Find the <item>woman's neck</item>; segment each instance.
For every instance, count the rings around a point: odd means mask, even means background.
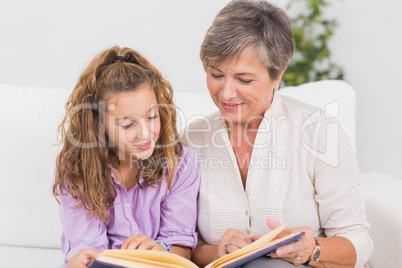
[[[259,122],[254,122],[251,124],[235,124],[229,127],[228,130],[229,139],[233,148],[240,147],[245,146],[243,145],[247,144],[252,147],[253,147],[256,135],[259,127],[262,120],[257,121]]]
[[[248,133],[249,132],[257,132],[260,125],[262,121],[262,118],[259,117],[251,121],[247,121],[246,123],[241,122],[239,123],[231,123],[233,124],[226,123],[228,130],[230,136],[234,135],[237,136]]]
[[[236,137],[236,139],[255,137],[258,130],[262,121],[263,121],[266,111],[270,109],[273,101],[273,95],[272,97],[268,103],[258,114],[258,116],[252,116],[253,120],[248,120],[244,123],[245,122],[234,123],[230,123],[226,122],[227,127],[230,139],[231,138]]]

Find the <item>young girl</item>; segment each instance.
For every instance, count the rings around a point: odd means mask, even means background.
[[[63,228],[62,247],[66,267],[87,267],[99,253],[107,249],[143,249],[173,252],[189,259],[192,251],[198,242],[195,230],[196,216],[196,200],[199,184],[199,172],[196,166],[194,154],[180,143],[176,126],[176,113],[173,105],[171,85],[165,80],[155,67],[137,52],[131,49],[117,46],[106,50],[95,57],[80,77],[66,105],[66,115],[59,129],[63,147],[56,160],[56,172],[53,193],[60,203],[60,215]]]

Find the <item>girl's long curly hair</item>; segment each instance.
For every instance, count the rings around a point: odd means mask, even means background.
[[[117,195],[116,186],[110,171],[119,171],[119,160],[117,150],[110,142],[106,134],[104,121],[105,115],[104,103],[108,98],[117,94],[134,91],[144,85],[148,85],[154,90],[158,104],[161,125],[160,134],[153,153],[146,166],[140,161],[138,162],[142,170],[136,179],[141,175],[144,184],[151,186],[167,178],[169,191],[173,177],[183,151],[176,125],[176,112],[173,102],[173,92],[170,84],[152,64],[139,53],[133,49],[116,46],[102,52],[94,58],[86,69],[81,75],[65,106],[66,114],[58,129],[60,137],[59,142],[63,147],[56,160],[56,168],[53,192],[54,196],[70,194],[77,202],[76,208],[83,206],[86,212],[97,219],[109,223],[110,217],[107,212],[112,205]]]

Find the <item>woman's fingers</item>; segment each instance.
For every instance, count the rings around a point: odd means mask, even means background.
[[[239,230],[232,228],[227,231],[227,236],[230,240],[233,239],[238,239],[243,241],[248,244],[249,244],[253,241],[252,240],[249,235]]]
[[[218,246],[218,257],[221,257],[228,254],[233,252],[253,242],[253,240],[245,233],[239,230],[232,228],[228,229],[222,237]]]
[[[255,235],[251,238],[253,242],[259,239],[265,235],[266,234],[258,234],[256,235]]]
[[[297,248],[302,247],[301,245],[297,246],[297,242],[294,242],[286,246],[290,246],[285,248],[284,247],[280,248],[273,252],[271,252],[271,257],[274,258],[279,258],[287,261],[292,263],[296,265],[302,264],[308,261],[310,256],[311,252],[310,252],[304,248],[298,250]]]
[[[281,226],[281,224],[277,221],[273,219],[269,218],[267,220],[267,224],[269,229],[273,230]],[[286,228],[284,231],[277,235],[274,239],[278,239],[288,235],[292,233],[293,232]]]
[[[282,225],[277,221],[273,219],[269,218],[267,220],[267,224],[269,228],[269,229],[273,230]]]
[[[301,264],[307,262],[314,248],[315,244],[314,235],[312,230],[308,227],[299,227],[297,228],[293,228],[286,230],[292,233],[299,232],[305,232],[305,234],[298,240],[294,242],[276,249],[274,252],[271,252],[271,258],[280,258],[290,262],[296,265]]]
[[[279,248],[270,253],[272,258],[280,258],[297,265],[302,264],[308,261],[312,251],[313,251],[315,244],[314,234],[310,227],[299,227],[287,229],[279,234],[276,238],[279,238],[287,235],[291,233],[301,232],[305,233],[299,240]],[[256,235],[251,238],[245,233],[239,230],[231,228],[225,232],[226,233],[222,236],[218,246],[217,255],[218,258],[233,252],[247,245],[260,238],[263,235]],[[267,224],[270,229],[275,229],[281,225],[280,223],[272,219],[268,219]]]
[[[233,238],[231,241],[226,243],[225,246],[226,247],[225,251],[227,251],[226,254],[227,252],[231,253],[246,246],[250,244],[251,242],[243,240],[244,239],[237,238]]]

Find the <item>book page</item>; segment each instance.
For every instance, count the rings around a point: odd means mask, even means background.
[[[150,265],[155,265],[149,267],[159,267],[174,268],[178,267],[199,268],[194,263],[183,257],[176,254],[153,250],[107,250],[100,255],[109,257],[113,257],[117,259],[139,262]],[[140,267],[139,265],[134,267]]]
[[[100,262],[109,264],[116,265],[123,267],[132,268],[159,268],[163,267],[174,268],[183,267],[177,266],[162,266],[162,264],[158,263],[145,263],[141,261],[141,259],[134,258],[122,259],[114,257],[99,255],[96,259],[96,261],[100,261]]]

